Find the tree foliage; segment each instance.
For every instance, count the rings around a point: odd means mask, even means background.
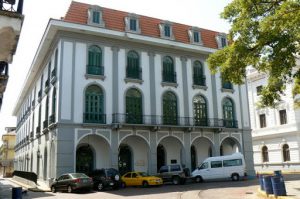
[[[250,66],[268,75],[268,85],[263,88],[261,102],[262,106],[274,106],[279,101],[287,83],[292,79],[296,79],[295,86],[299,88],[300,73],[299,68],[295,68],[296,64],[296,58],[300,53],[300,0],[233,0],[230,4],[225,7],[221,17],[229,21],[231,28],[228,35],[228,40],[230,41],[230,45],[210,55],[208,59],[208,64],[213,73],[220,71],[223,78],[236,84],[240,84],[244,83],[246,74],[246,68]]]

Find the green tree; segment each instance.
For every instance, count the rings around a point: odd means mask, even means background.
[[[246,67],[251,66],[259,71],[268,74],[268,85],[262,89],[262,97],[260,102],[261,106],[275,106],[284,90],[287,83],[294,78],[295,87],[292,94],[300,93],[299,87],[300,79],[300,73],[299,68],[295,68],[296,64],[296,57],[300,55],[300,0],[234,0],[226,6],[221,16],[231,24],[231,28],[228,35],[230,45],[210,55],[208,59],[208,64],[213,73],[220,71],[223,78],[236,84],[240,84],[244,83],[246,72]]]

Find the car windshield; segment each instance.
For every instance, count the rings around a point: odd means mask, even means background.
[[[143,177],[145,177],[149,176],[147,173],[143,172],[138,172],[139,175]]]
[[[111,169],[113,168],[107,170],[107,176],[113,176],[118,175],[118,171],[115,169]]]
[[[73,176],[71,177],[74,178],[88,178],[88,176],[82,173],[73,173],[69,175]]]

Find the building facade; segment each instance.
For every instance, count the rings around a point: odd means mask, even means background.
[[[300,167],[300,109],[294,106],[294,98],[292,94],[293,82],[287,84],[286,89],[282,97],[281,101],[276,108],[258,108],[257,103],[260,97],[261,88],[267,84],[268,78],[266,74],[259,73],[254,69],[249,69],[247,73],[249,103],[252,129],[254,160],[255,168],[257,171],[266,170],[276,170],[299,171]],[[299,59],[296,65],[300,66]]]
[[[15,127],[7,127],[6,129],[7,133],[2,135],[2,145],[0,148],[0,175],[2,175],[4,177],[11,177],[14,170],[14,165],[13,163],[15,155],[15,151],[14,149],[16,142],[16,138]]]
[[[0,24],[0,111],[2,105],[4,92],[5,92],[9,76],[9,70],[8,64],[12,63],[14,53],[15,53],[17,47],[20,34],[24,17],[22,14],[23,6],[23,0],[18,0],[17,6],[15,0],[0,0],[0,19],[1,23]]]
[[[16,169],[36,172],[40,179],[46,180],[67,172],[87,172],[96,168],[115,167],[122,173],[130,170],[145,171],[152,174],[157,173],[157,169],[164,164],[180,163],[191,169],[199,165],[206,157],[229,154],[239,151],[245,155],[248,173],[254,176],[252,144],[246,85],[237,86],[221,80],[221,74],[212,75],[206,64],[207,56],[227,44],[225,35],[217,32],[96,6],[73,2],[63,20],[50,20],[35,57],[14,113],[18,118],[17,130]]]

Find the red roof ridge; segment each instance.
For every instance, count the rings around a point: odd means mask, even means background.
[[[165,20],[143,15],[128,12],[100,6],[99,7],[103,8],[103,19],[105,23],[105,28],[108,29],[120,31],[125,31],[124,17],[130,14],[136,14],[139,18],[141,31],[141,35],[160,38],[160,34],[158,24],[162,23],[166,21],[172,23],[174,36],[176,41],[184,43],[190,43],[188,34],[188,30],[193,27],[199,28],[201,32],[201,37],[203,42],[203,46],[211,48],[217,48],[217,43],[215,38],[217,34],[222,33],[217,31],[207,29],[195,26],[187,25],[182,23]],[[83,24],[87,24],[88,16],[87,10],[90,6],[94,5],[76,1],[72,1],[67,12],[65,16],[62,20],[64,21]]]

